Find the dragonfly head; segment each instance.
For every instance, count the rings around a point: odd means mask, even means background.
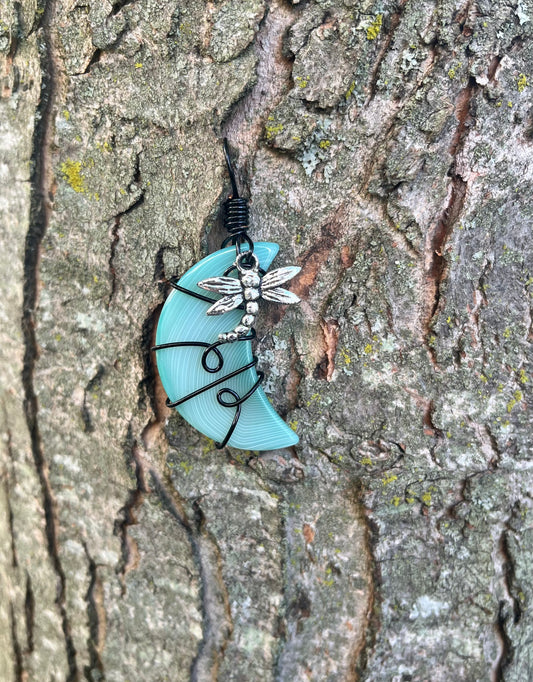
[[[259,275],[255,272],[251,271],[252,272],[247,272],[241,273],[240,277],[242,284],[245,288],[251,287],[255,288],[259,287],[261,279]]]

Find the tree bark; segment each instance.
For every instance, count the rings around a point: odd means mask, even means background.
[[[68,680],[372,681],[527,680],[533,676],[531,427],[533,250],[531,237],[533,21],[532,0],[343,0],[105,1],[6,0],[1,23],[2,274],[0,515],[0,677],[4,682]],[[303,270],[290,288],[302,298],[301,306],[271,307],[258,319],[256,353],[272,403],[301,437],[292,450],[260,453],[219,450],[167,407],[150,348],[170,277],[182,273],[223,241],[222,204],[230,192],[220,141],[226,135],[235,153],[239,184],[250,200],[252,238],[280,243],[280,265],[297,262]]]

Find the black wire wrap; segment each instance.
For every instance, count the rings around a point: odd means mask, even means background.
[[[248,203],[246,199],[239,197],[231,197],[224,203],[225,212],[224,224],[227,231],[233,236],[245,233],[248,228],[249,216]]]
[[[224,225],[229,234],[222,244],[222,249],[229,244],[236,245],[239,253],[242,245],[246,244],[246,251],[253,252],[254,247],[252,239],[248,236],[247,232],[249,224],[249,218],[248,201],[239,195],[234,170],[232,164],[228,146],[227,138],[224,138],[223,143],[225,157],[232,187],[232,194],[226,201],[224,205],[225,212],[224,221]]]
[[[225,447],[236,427],[241,414],[241,405],[252,396],[262,382],[265,374],[261,371],[257,371],[258,379],[246,394],[242,397],[235,391],[225,386],[217,391],[217,402],[222,406],[228,408],[236,407],[233,420],[223,440],[215,443],[217,450]],[[218,347],[228,342],[220,340],[210,344],[206,342],[172,342],[153,346],[151,350],[156,351],[179,347],[201,347],[206,348],[202,354],[201,364],[204,370],[209,373],[216,373],[223,369],[224,359]],[[173,401],[167,397],[166,402],[167,407],[176,407],[208,390],[241,373],[257,365],[258,359],[254,354],[251,362],[232,372],[194,391],[183,397]],[[175,281],[170,280],[171,286],[179,291],[211,304],[215,302],[215,300],[179,286]],[[236,342],[253,340],[256,336],[255,329],[251,328],[250,334],[238,338]],[[208,357],[212,352],[216,359],[216,364],[208,364]],[[231,395],[235,400],[229,401],[223,397],[227,394]]]

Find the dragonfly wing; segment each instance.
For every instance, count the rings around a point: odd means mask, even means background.
[[[243,298],[242,294],[232,294],[234,295],[225,296],[212,305],[206,312],[207,315],[220,315],[230,311],[236,308],[243,302]]]
[[[262,289],[262,297],[263,299],[279,303],[289,304],[296,303],[300,302],[300,298],[295,294],[282,288],[275,287],[277,288],[266,290]]]
[[[265,274],[261,281],[261,288],[262,290],[275,288],[291,279],[300,272],[301,268],[296,266],[288,266],[286,267],[279,268]]]
[[[196,284],[201,288],[225,295],[235,294],[240,293],[242,289],[240,281],[236,278],[220,276],[222,277],[214,277],[203,280]]]

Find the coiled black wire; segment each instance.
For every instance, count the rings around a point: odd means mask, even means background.
[[[224,205],[225,212],[224,219],[224,225],[229,234],[222,244],[222,249],[229,244],[235,245],[240,253],[241,251],[241,246],[246,245],[245,251],[253,252],[254,248],[253,242],[247,233],[249,225],[249,216],[248,201],[239,196],[238,189],[229,151],[227,139],[224,137],[223,144],[225,157],[232,187],[232,194],[226,201]]]
[[[249,216],[248,203],[246,199],[239,197],[230,197],[225,203],[225,217],[224,224],[227,231],[228,231],[232,237],[240,234],[245,234],[248,228]]]

